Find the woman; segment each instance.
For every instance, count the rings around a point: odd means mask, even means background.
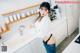
[[[35,26],[37,29],[38,32],[39,30],[39,34],[42,39],[43,37],[43,42],[45,47],[47,51],[47,53],[56,53],[55,39],[53,36],[53,34],[51,32],[50,28],[52,19],[51,18],[51,13],[50,4],[47,2],[43,2],[40,6],[40,8],[39,17],[36,19]]]

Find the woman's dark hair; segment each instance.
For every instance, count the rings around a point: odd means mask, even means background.
[[[50,10],[50,4],[47,2],[43,2],[40,6],[40,8],[43,7],[47,8],[49,12]]]
[[[40,5],[40,9],[41,7],[45,7],[47,10],[48,8],[50,20],[53,21],[55,18],[56,17],[54,12],[51,8],[50,3],[46,2],[44,2]]]
[[[50,19],[52,22],[55,17],[53,12],[51,8],[50,9],[50,4],[47,2],[43,2],[42,4],[41,2],[40,9],[42,7],[46,7],[44,8],[48,9],[49,13],[48,11]],[[42,19],[41,14],[40,16],[40,12],[39,15],[37,19],[35,20],[37,20],[41,17],[40,21]]]

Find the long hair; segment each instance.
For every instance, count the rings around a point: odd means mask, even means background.
[[[48,14],[49,17],[52,22],[55,18],[56,20],[56,14],[55,10],[51,9]]]

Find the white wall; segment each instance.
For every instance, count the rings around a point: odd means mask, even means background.
[[[20,9],[26,8],[30,6],[32,6],[36,4],[39,4],[43,1],[45,0],[39,0],[41,1],[37,0],[6,0],[8,1],[4,0],[6,1],[0,1],[0,14],[12,12]]]
[[[75,3],[77,4],[73,3],[74,2],[76,2],[74,1],[78,2],[78,0],[66,0],[67,1],[71,1],[73,2],[71,3],[58,3],[58,5],[59,5],[61,9],[61,13],[63,17],[66,17],[68,26],[68,35],[71,35],[76,28],[78,27],[78,23],[79,11],[79,4]],[[61,1],[61,2],[65,0],[57,0],[55,1]]]

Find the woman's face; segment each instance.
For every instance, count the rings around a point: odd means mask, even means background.
[[[41,7],[40,10],[40,15],[43,16],[47,15],[48,13],[48,9],[44,7]]]

